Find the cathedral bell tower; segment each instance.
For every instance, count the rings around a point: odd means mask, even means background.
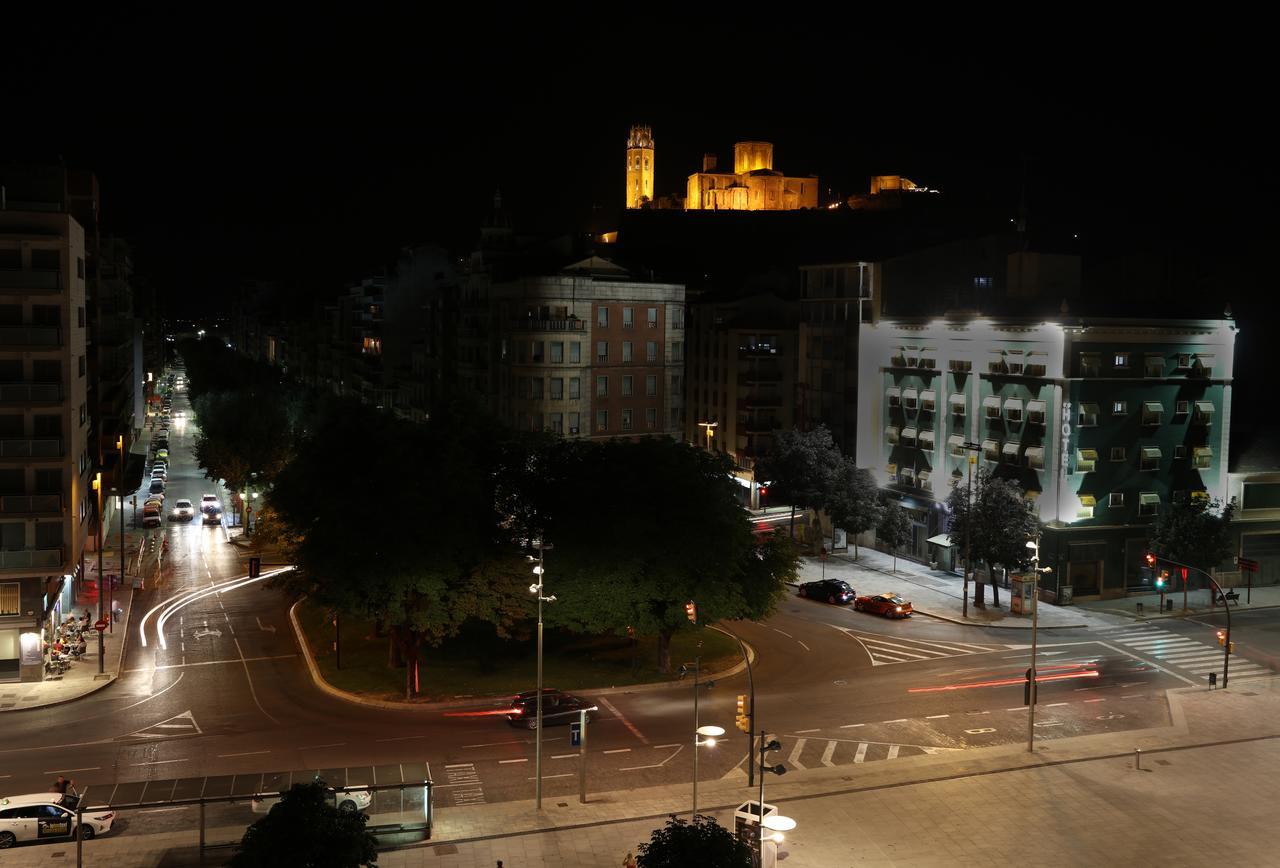
[[[631,209],[640,208],[653,200],[654,190],[654,140],[649,126],[633,125],[630,130],[627,145],[626,184],[626,208]]]

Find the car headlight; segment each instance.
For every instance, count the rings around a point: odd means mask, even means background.
[[[900,613],[904,610],[901,606],[897,606],[895,610],[896,612]]]

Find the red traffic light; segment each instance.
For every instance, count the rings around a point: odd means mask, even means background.
[[[1145,555],[1145,562],[1148,567],[1154,567],[1157,562],[1157,556],[1152,552],[1147,551]]]
[[[694,601],[690,600],[685,605],[686,616],[690,622],[696,624],[697,622],[697,608]]]

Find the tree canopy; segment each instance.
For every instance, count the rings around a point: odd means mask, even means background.
[[[751,849],[746,842],[739,840],[732,832],[718,824],[714,818],[701,815],[694,816],[691,822],[672,815],[665,826],[653,832],[650,841],[639,845],[637,861],[638,868],[687,868],[692,865],[701,868],[750,868],[752,860]]]
[[[824,509],[835,492],[839,476],[844,464],[844,458],[826,426],[819,425],[808,431],[786,430],[776,432],[772,450],[762,461],[756,475],[758,479],[770,481],[770,495],[775,494],[792,507],[792,527],[796,508]]]
[[[1039,520],[1028,507],[1020,486],[1012,480],[995,477],[983,468],[978,474],[974,483],[972,511],[969,506],[967,487],[958,485],[948,497],[947,504],[951,516],[948,532],[954,540],[963,541],[968,530],[973,561],[981,561],[991,568],[998,565],[1010,570],[1024,570],[1030,566],[1034,552],[1026,546],[1027,541],[1034,539],[1039,531]],[[983,583],[975,580],[974,603],[983,604]],[[997,585],[992,584],[993,603],[999,605]]]
[[[857,535],[876,529],[879,523],[882,510],[879,489],[871,472],[864,468],[858,468],[852,460],[844,457],[826,509],[834,525],[844,529],[853,540],[856,560],[857,554]]]
[[[357,811],[342,811],[332,804],[323,782],[294,785],[266,815],[251,825],[243,836],[238,850],[228,864],[234,868],[274,868],[285,865],[307,868],[353,868],[377,863],[376,841],[366,830],[367,816]]]
[[[895,499],[884,497],[882,503],[876,527],[877,533],[877,538],[889,548],[894,558],[892,570],[896,571],[896,556],[899,549],[910,539],[911,531],[911,524],[910,519],[906,512]]]
[[[1233,557],[1233,546],[1230,526],[1234,511],[1234,504],[1194,499],[1174,503],[1158,516],[1151,533],[1150,544],[1158,555],[1206,571],[1218,566]]]

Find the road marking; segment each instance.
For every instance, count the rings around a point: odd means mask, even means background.
[[[429,736],[425,735],[416,735],[378,739],[374,740],[377,742],[392,742],[404,740],[409,740],[425,738]]]
[[[854,728],[866,726],[864,723],[857,723],[855,724],[842,725],[840,728]]]
[[[604,755],[623,753],[631,751],[631,748],[624,748],[622,749],[616,749],[603,751]]]
[[[666,749],[678,747],[683,746],[679,744],[665,744],[661,745],[654,746],[654,749]]]
[[[984,710],[982,711],[971,711],[965,713],[968,715],[985,715],[991,712],[988,710]]]
[[[854,759],[854,763],[863,763],[867,752],[868,744],[864,742],[859,744]]]
[[[605,697],[599,697],[598,701],[612,712],[616,718],[620,720],[636,738],[646,745],[650,744],[649,740]]]
[[[808,768],[800,762],[800,755],[808,739],[804,738],[798,738],[789,757],[789,761],[792,766],[798,769],[803,770]]]
[[[994,732],[997,730],[994,728],[977,728],[975,729],[969,729],[965,730],[965,734],[982,734]]]
[[[345,746],[346,743],[333,743],[329,744],[319,745],[300,747],[296,749],[300,750],[311,750]]]
[[[184,810],[184,806],[177,806],[179,807],[159,808],[138,811],[139,814],[143,814],[163,812],[168,812]]]
[[[771,627],[774,631],[779,633],[789,638],[794,638],[792,635],[775,627]]]
[[[129,764],[132,766],[143,766],[176,763],[189,761],[185,758],[179,759],[133,763]]]
[[[807,651],[811,651],[811,649],[804,642],[800,640],[795,640]]]
[[[1052,707],[1056,707],[1065,706],[1069,704],[1066,702],[1059,702],[1046,704],[1043,706],[1047,708]]]
[[[263,750],[259,751],[236,753],[221,755],[217,755],[217,758],[227,758],[244,756],[268,754],[272,751],[269,750]]]
[[[676,748],[671,755],[659,763],[646,765],[635,767],[623,767],[619,769],[620,771],[637,770],[653,768],[659,768],[664,766],[684,749],[684,744],[672,746]]]
[[[812,729],[794,730],[794,733],[798,734],[802,734],[818,732],[821,730],[817,728]]]
[[[1103,702],[1108,701],[1104,698],[1096,698],[1094,699],[1083,700],[1086,704],[1093,703]]]
[[[576,758],[580,755],[576,753],[570,754],[554,755],[550,758],[555,759]]]
[[[66,773],[94,770],[100,770],[101,767],[84,767],[80,768],[63,769],[59,770],[41,772],[45,775],[68,774]]]
[[[894,744],[889,747],[888,752],[887,759],[892,759],[897,758],[899,751],[899,745]]]
[[[443,767],[446,769],[467,768],[474,768],[474,764],[469,762],[467,763],[451,764],[447,764]]]
[[[528,762],[528,758],[519,758],[517,759],[498,760],[499,764],[503,764],[522,763]]]
[[[1122,699],[1126,699],[1139,698],[1145,696],[1145,694],[1129,694],[1125,695],[1121,695],[1120,698]]]
[[[545,773],[542,777],[544,780],[554,778],[571,777],[575,775],[575,773],[561,773],[563,774],[545,775]],[[535,780],[535,777],[530,777],[526,780]]]
[[[926,719],[938,719],[949,718],[950,714],[939,714],[935,715],[926,716],[925,720]]]
[[[187,664],[168,664],[122,670],[126,673],[141,672],[149,672],[159,670],[175,669],[209,665],[232,664],[243,661],[236,659],[206,661]],[[244,658],[243,662],[258,662],[296,657],[297,653],[280,655]]]
[[[821,761],[824,766],[833,767],[834,765],[832,758],[838,742],[834,740],[829,740],[822,756]]]
[[[884,721],[882,723],[888,724],[893,723],[908,722],[910,719],[904,718],[897,719]]]
[[[1037,722],[1033,725],[1038,728],[1041,727],[1046,727],[1061,726],[1064,724],[1059,721],[1043,721],[1041,722]]]
[[[485,743],[464,745],[460,746],[465,749],[470,748],[476,748],[492,746],[501,746],[525,744],[529,744],[529,740],[509,740],[493,743]],[[544,739],[544,741],[548,741],[552,739]]]
[[[1027,710],[1027,706],[1018,706],[1016,707],[1010,707],[1005,709],[1005,711],[1023,711]]]

